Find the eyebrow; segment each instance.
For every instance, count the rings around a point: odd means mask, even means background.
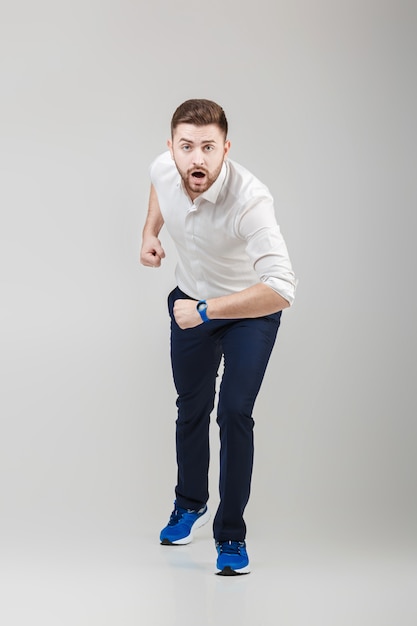
[[[206,144],[211,143],[215,144],[217,142],[213,139],[204,139],[198,143]],[[183,137],[179,139],[178,140],[179,143],[184,142],[191,144],[192,144],[196,143],[191,140]]]

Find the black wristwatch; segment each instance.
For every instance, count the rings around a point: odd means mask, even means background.
[[[208,306],[206,301],[204,300],[199,300],[196,306],[197,310],[201,317],[204,323],[205,322],[209,322],[210,320],[207,315],[206,311]]]

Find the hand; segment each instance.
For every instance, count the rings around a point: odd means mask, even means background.
[[[183,329],[193,328],[203,323],[201,317],[196,308],[197,301],[188,299],[179,299],[174,302],[173,313],[174,317],[179,327]]]
[[[165,253],[158,238],[154,236],[149,236],[143,240],[141,252],[140,257],[140,261],[144,266],[151,267],[160,267],[162,259],[165,258]]]

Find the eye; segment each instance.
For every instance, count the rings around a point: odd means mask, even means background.
[[[205,150],[209,152],[210,151],[214,150],[214,146],[208,145],[206,145],[205,148]]]
[[[184,145],[180,148],[184,151],[188,151],[190,148],[190,146],[188,145]]]

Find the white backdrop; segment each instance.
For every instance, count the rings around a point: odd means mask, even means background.
[[[157,535],[171,508],[175,478],[174,438],[175,400],[169,364],[166,294],[173,286],[175,255],[166,233],[161,234],[168,257],[159,271],[139,266],[140,233],[146,214],[149,162],[165,148],[172,112],[181,101],[195,96],[214,99],[224,106],[230,123],[231,157],[252,170],[274,193],[277,213],[299,281],[296,304],[284,314],[274,355],[255,409],[256,455],[252,497],[247,513],[250,533],[277,533],[302,539],[409,549],[416,536],[416,299],[414,294],[416,203],[416,9],[412,0],[347,2],[260,0],[251,8],[235,0],[196,5],[184,2],[119,0],[26,1],[1,4],[0,34],[1,302],[1,535],[12,555],[54,550],[63,545],[93,544],[99,536],[112,543],[142,532]],[[216,456],[214,452],[211,492],[216,499]],[[213,449],[218,435],[213,422]]]

